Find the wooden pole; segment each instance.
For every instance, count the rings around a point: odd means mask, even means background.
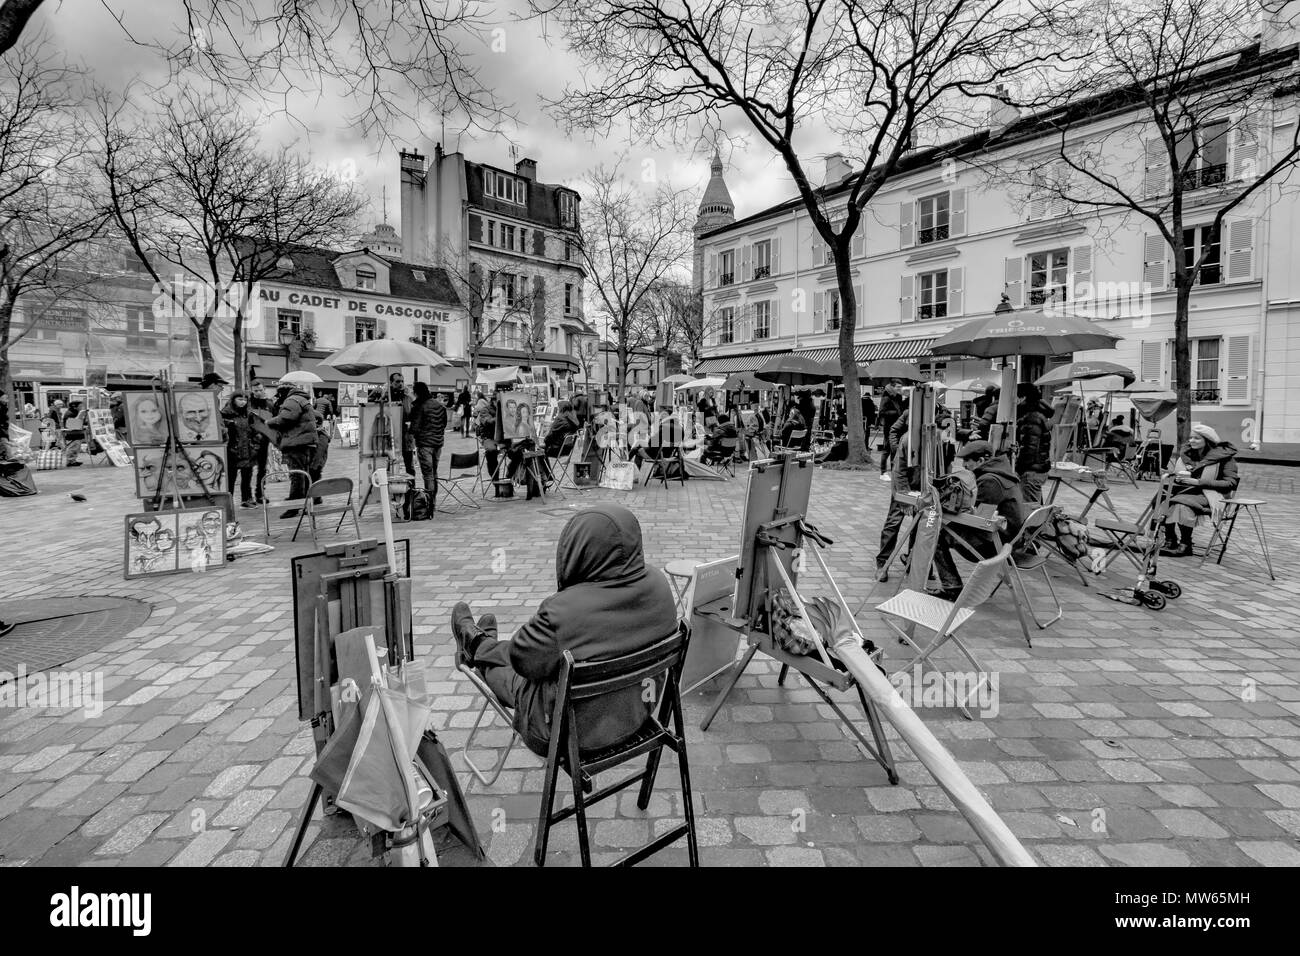
[[[977,833],[999,864],[1010,866],[1037,866],[1034,860],[961,769],[952,755],[935,737],[868,656],[856,633],[849,632],[838,640],[834,648],[837,657],[842,661],[877,708],[892,724]]]

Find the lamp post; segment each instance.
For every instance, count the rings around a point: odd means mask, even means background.
[[[291,349],[293,343],[297,337],[293,331],[287,327],[281,327],[278,331],[278,339],[285,351],[285,376],[291,371],[290,364]]]

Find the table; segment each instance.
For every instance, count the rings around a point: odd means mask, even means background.
[[[1048,472],[1044,488],[1043,504],[1054,504],[1059,489],[1063,486],[1086,499],[1086,505],[1077,517],[1078,522],[1086,523],[1087,514],[1099,501],[1116,519],[1120,517],[1108,494],[1108,485],[1104,471],[1061,469],[1054,467]],[[1092,485],[1091,491],[1087,487],[1088,483]]]
[[[1202,566],[1218,542],[1219,553],[1215,563],[1221,564],[1233,532],[1238,516],[1243,509],[1246,511],[1261,547],[1263,557],[1271,580],[1276,580],[1267,543],[1262,515],[1259,510],[1267,501],[1259,499],[1230,498],[1223,501],[1224,513],[1221,520],[1215,526],[1201,562]]]

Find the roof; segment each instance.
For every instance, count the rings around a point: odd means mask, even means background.
[[[1132,110],[1138,102],[1140,89],[1136,84],[1078,99],[1062,107],[1022,117],[998,130],[983,129],[943,144],[916,150],[902,157],[890,178],[939,166],[944,162],[1023,143],[1063,129],[1082,120],[1091,120]],[[1240,80],[1245,72],[1264,73],[1295,65],[1300,59],[1300,46],[1292,45],[1265,52],[1257,43],[1205,61],[1205,65],[1219,63],[1223,65],[1207,69],[1195,79],[1206,87]],[[804,207],[802,199],[796,196],[788,200],[702,234],[700,238],[705,239]],[[856,170],[841,179],[813,190],[818,196],[828,198],[847,191],[849,180],[857,174]],[[1296,92],[1285,84],[1275,92]],[[1290,87],[1300,85],[1300,75]]]
[[[526,220],[556,229],[569,229],[577,232],[576,226],[561,226],[558,194],[566,192],[580,198],[580,194],[575,190],[561,185],[544,183],[521,176],[515,171],[466,160],[466,197],[469,207],[509,217]],[[527,180],[527,208],[484,194],[482,172],[486,168],[512,177]]]
[[[734,204],[723,178],[723,168],[720,157],[716,150],[711,165],[711,176],[700,204],[701,211],[710,206],[725,206],[729,209],[734,209]]]
[[[462,305],[445,271],[437,267],[399,262],[368,249],[340,251],[302,245],[292,245],[284,254],[293,260],[294,269],[286,271],[275,270],[265,281],[305,286],[315,289],[357,293],[363,291],[343,286],[333,264],[342,257],[365,253],[386,263],[389,269],[389,296],[454,306]],[[363,295],[384,297],[382,292],[365,290]],[[413,274],[418,271],[426,277],[421,281]]]

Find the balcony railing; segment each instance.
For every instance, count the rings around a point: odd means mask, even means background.
[[[918,233],[918,244],[926,244],[946,240],[949,236],[949,226],[945,224],[927,228],[920,229]]]
[[[759,266],[754,269],[753,274],[753,279],[757,280],[769,277],[771,273],[771,270],[769,266]]]
[[[947,317],[947,306],[946,301],[931,305],[919,305],[917,309],[917,319],[920,320],[943,318]]]
[[[734,273],[730,272],[720,273],[720,286],[728,286],[734,284]]]
[[[1227,164],[1202,165],[1199,169],[1186,170],[1179,176],[1183,190],[1191,190],[1223,184],[1227,179]]]

